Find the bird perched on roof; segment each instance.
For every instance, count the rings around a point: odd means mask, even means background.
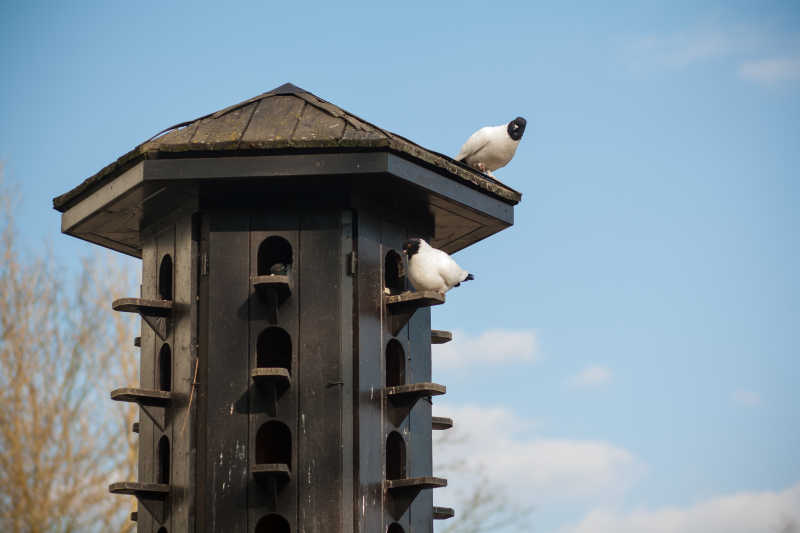
[[[413,238],[405,242],[403,246],[403,253],[408,256],[408,277],[416,291],[433,290],[442,294],[454,287],[459,286],[461,282],[473,280],[474,276],[460,267],[447,253],[432,247],[423,239]]]
[[[483,127],[472,134],[462,147],[455,160],[464,162],[494,178],[492,172],[508,164],[513,157],[526,128],[526,120],[520,116],[505,125]]]

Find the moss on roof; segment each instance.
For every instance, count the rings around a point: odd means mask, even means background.
[[[388,150],[409,158],[512,204],[520,202],[521,194],[496,180],[445,155],[425,149],[409,140],[365,121],[324,100],[294,85],[287,83],[273,90],[218,111],[168,128],[124,155],[70,191],[53,199],[54,208],[64,212],[83,196],[140,161],[170,154],[174,157],[190,157],[197,153],[227,156],[275,151],[308,150],[342,151],[355,150]]]

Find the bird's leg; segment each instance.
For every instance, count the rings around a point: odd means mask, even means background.
[[[491,171],[488,171],[484,173],[486,174],[486,175],[494,179],[497,179]]]

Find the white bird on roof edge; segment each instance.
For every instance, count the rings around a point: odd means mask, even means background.
[[[493,171],[503,167],[509,163],[513,157],[526,128],[526,120],[522,117],[518,117],[507,124],[503,125],[483,127],[472,134],[462,147],[459,153],[454,159],[465,163],[494,178]]]
[[[474,276],[462,268],[444,251],[431,247],[424,239],[412,238],[405,242],[403,246],[403,252],[408,258],[408,277],[416,291],[434,290],[442,294],[466,281],[473,280]]]

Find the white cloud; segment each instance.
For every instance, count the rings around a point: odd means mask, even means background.
[[[800,58],[777,58],[773,59],[765,59],[754,61],[749,61],[742,64],[739,69],[739,75],[744,79],[761,83],[770,84],[774,84],[785,81],[800,80]]]
[[[588,365],[577,374],[568,378],[567,383],[576,387],[597,387],[609,383],[612,378],[612,372],[606,367],[595,365]]]
[[[800,533],[800,483],[782,491],[744,492],[721,496],[684,507],[666,507],[652,510],[643,509],[626,512],[608,509],[598,509],[591,512],[577,525],[562,529],[563,533],[759,533]]]
[[[698,63],[724,58],[736,53],[749,50],[754,47],[756,39],[752,33],[741,30],[725,30],[717,28],[703,28],[667,35],[653,35],[640,39],[633,44],[632,49],[634,62],[641,67],[664,67],[680,69]]]
[[[761,396],[756,392],[749,390],[743,389],[739,389],[734,392],[733,396],[733,400],[737,403],[744,406],[753,407],[761,404]]]
[[[536,336],[532,330],[514,330],[492,329],[475,336],[459,330],[453,331],[454,339],[446,344],[432,346],[433,364],[436,370],[463,368],[472,365],[499,364],[524,361],[528,362],[536,360],[538,354]]]
[[[435,415],[453,417],[455,427],[445,432],[438,432],[434,452],[434,473],[449,478],[449,486],[434,493],[435,499],[443,504],[458,500],[447,493],[466,494],[484,475],[490,486],[506,488],[508,496],[516,505],[526,506],[581,501],[592,502],[613,500],[620,496],[640,477],[644,470],[643,464],[627,450],[604,441],[545,438],[531,435],[533,421],[519,417],[506,408],[496,407],[457,406],[436,402]],[[462,463],[462,467],[448,467],[454,463]]]

